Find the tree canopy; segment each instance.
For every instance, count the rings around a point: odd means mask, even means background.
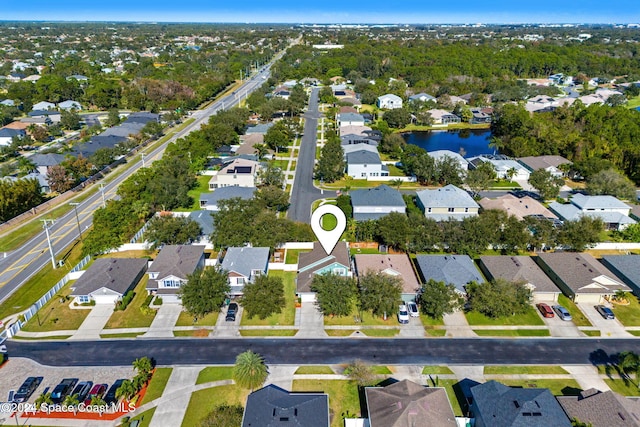
[[[285,306],[284,285],[281,277],[261,275],[256,278],[254,282],[245,284],[243,290],[243,294],[239,300],[245,311],[244,315],[250,319],[256,316],[260,319],[265,319],[273,314],[280,313]]]
[[[201,318],[210,313],[219,310],[222,306],[230,290],[228,279],[226,272],[210,267],[203,270],[197,270],[192,274],[187,276],[187,283],[181,286],[179,290],[179,294],[182,304],[187,312],[195,317]]]

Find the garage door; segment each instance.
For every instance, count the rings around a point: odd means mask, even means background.
[[[302,303],[303,302],[315,302],[316,300],[316,293],[310,293],[312,292],[308,293],[300,293],[299,295]]]
[[[591,304],[598,304],[602,303],[603,299],[602,295],[598,294],[576,294],[575,301],[576,303]]]
[[[177,304],[181,302],[177,295],[158,295],[162,298],[163,304],[167,303],[170,304]]]
[[[537,292],[533,294],[533,296],[534,302],[538,303],[539,302],[557,302],[557,299],[559,294],[557,293],[551,292],[547,293],[541,292]]]
[[[95,295],[94,298],[96,304],[109,304],[114,305],[117,299],[117,296],[113,295]]]

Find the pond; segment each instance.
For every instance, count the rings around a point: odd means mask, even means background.
[[[460,154],[464,157],[472,157],[484,154],[494,154],[498,151],[489,147],[489,139],[491,135],[491,131],[483,129],[481,130],[461,129],[463,130],[423,131],[411,132],[403,134],[405,141],[409,144],[413,144],[425,149],[426,151],[449,150]]]

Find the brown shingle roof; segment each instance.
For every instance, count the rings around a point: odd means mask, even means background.
[[[509,214],[521,220],[526,216],[533,215],[542,215],[547,218],[556,218],[558,217],[536,200],[528,196],[521,198],[508,194],[495,199],[483,198],[478,202],[483,209],[488,210],[493,209],[505,211]]]
[[[560,290],[553,282],[529,256],[481,256],[480,263],[486,267],[482,270],[488,272],[490,277],[494,279],[501,278],[510,281],[521,281],[534,286],[533,293],[544,292],[551,292],[560,293]]]
[[[415,293],[419,290],[420,285],[415,272],[408,255],[404,254],[358,254],[354,256],[355,262],[355,266],[358,275],[363,275],[368,271],[387,274],[401,279],[403,293]]]
[[[369,387],[365,388],[370,427],[395,427],[418,426],[441,427],[453,427],[457,425],[453,411],[444,388],[428,388],[408,380],[404,380],[384,387]]]
[[[590,424],[594,427],[640,427],[640,403],[636,400],[631,400],[616,393],[611,391],[601,392],[595,389],[589,389],[580,393],[580,396],[562,396],[556,397],[559,403],[570,418],[576,418],[582,422]]]
[[[311,252],[301,253],[299,256],[297,283],[297,292],[311,292],[310,286],[313,278],[314,272],[335,262],[339,263],[349,268],[350,264],[348,248],[346,242],[339,242],[328,256],[318,241],[314,243],[314,247]]]

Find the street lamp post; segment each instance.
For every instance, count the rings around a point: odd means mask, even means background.
[[[100,188],[102,196],[102,200],[103,208],[107,207],[106,206],[106,203],[104,189],[104,184],[100,184]]]
[[[80,241],[82,241],[82,233],[79,220],[77,209],[77,206],[81,203],[74,202],[72,202],[68,204],[74,207],[75,216],[76,218]]]
[[[52,265],[53,269],[56,269],[56,265],[55,258],[51,241],[49,231],[49,223],[50,221],[52,225],[53,224],[53,220],[44,219],[39,221],[43,222],[43,227],[45,230],[46,235],[49,249],[50,252]]]
[[[141,153],[142,167],[146,167],[145,164],[145,153]]]

